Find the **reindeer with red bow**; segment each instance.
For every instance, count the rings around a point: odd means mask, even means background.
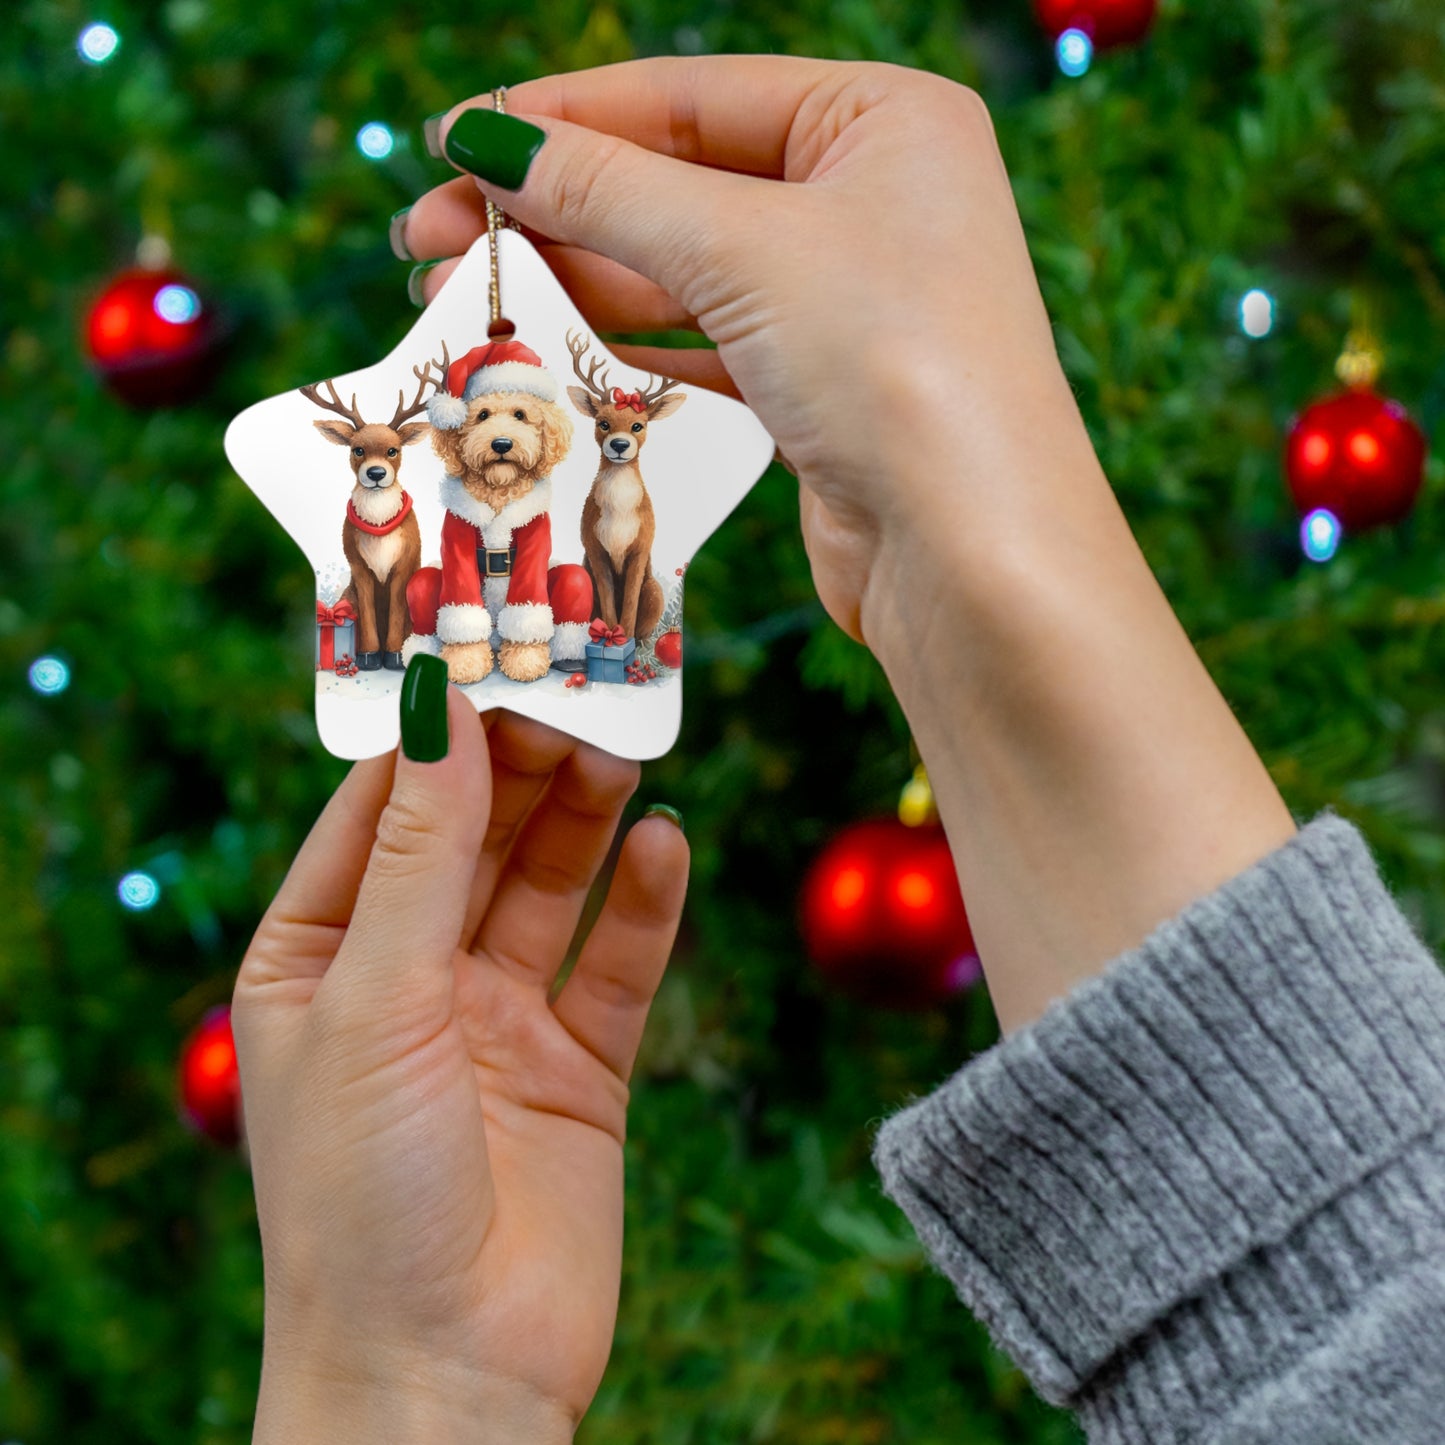
[[[666,381],[655,387],[650,376],[647,390],[628,392],[607,385],[608,373],[596,378],[602,358],[589,359],[585,375],[581,364],[591,345],[585,336],[568,334],[567,343],[581,386],[568,386],[568,395],[579,412],[592,419],[602,460],[583,510],[581,528],[586,568],[593,581],[597,610],[609,633],[620,628],[623,638],[647,638],[656,626],[666,605],[662,587],[651,571],[651,549],[655,534],[655,515],[637,463],[650,423],[672,414],[686,400],[686,394],[671,391],[680,382]]]

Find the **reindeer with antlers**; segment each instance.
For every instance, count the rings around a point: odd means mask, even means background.
[[[566,388],[577,411],[592,419],[602,460],[583,510],[581,529],[587,570],[592,578],[599,616],[610,627],[620,627],[627,638],[647,638],[656,626],[665,606],[663,589],[651,571],[651,550],[655,534],[655,514],[640,472],[639,457],[650,423],[668,416],[684,403],[687,394],[673,392],[679,381],[665,381],[657,387],[649,374],[647,390],[628,393],[608,385],[608,372],[597,378],[602,358],[589,359],[585,375],[581,367],[590,345],[585,336],[568,333],[567,344],[580,385]]]
[[[342,547],[353,578],[346,594],[357,612],[357,665],[361,670],[404,669],[402,649],[410,629],[406,589],[421,563],[421,536],[411,499],[398,482],[402,449],[426,436],[430,424],[408,420],[425,408],[428,385],[442,390],[449,359],[444,344],[439,376],[432,376],[433,361],[412,371],[420,382],[415,399],[408,405],[401,390],[390,423],[367,423],[358,411],[354,393],[349,407],[343,405],[332,380],[325,381],[331,400],[321,397],[319,385],[301,387],[301,393],[322,409],[333,412],[345,420],[317,420],[313,424],[331,443],[347,447],[354,483],[342,529]]]

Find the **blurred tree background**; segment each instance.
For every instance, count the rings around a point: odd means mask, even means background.
[[[177,1121],[174,1077],[179,1041],[229,991],[249,934],[344,765],[322,752],[313,729],[313,579],[307,564],[224,462],[224,423],[252,401],[380,357],[411,324],[405,275],[386,245],[387,216],[451,172],[421,147],[421,118],[502,82],[641,55],[773,50],[926,67],[977,87],[991,104],[1067,369],[1112,480],[1167,593],[1300,819],[1330,805],[1362,825],[1429,943],[1445,942],[1445,525],[1437,460],[1409,521],[1353,538],[1325,565],[1305,561],[1279,467],[1283,431],[1296,409],[1330,390],[1344,333],[1367,305],[1387,358],[1380,385],[1431,431],[1445,398],[1439,339],[1445,314],[1445,22],[1433,0],[1167,0],[1150,39],[1067,78],[1022,0],[552,0],[544,7],[248,0],[24,0],[11,6],[0,70],[5,521],[0,554],[0,1437],[27,1445],[235,1445],[248,1439],[262,1344],[261,1263],[248,1170]],[[931,1088],[997,1036],[981,989],[924,1014],[883,1013],[835,996],[806,963],[794,917],[806,862],[849,819],[890,810],[911,767],[909,734],[878,669],[816,607],[796,526],[796,483],[774,468],[689,571],[685,732],[674,753],[646,767],[639,799],[680,806],[696,853],[688,919],[633,1082],[625,1272],[617,1348],[581,1440],[656,1445],[751,1441],[1063,1445],[1080,1437],[990,1346],[876,1184],[867,1149],[880,1116]],[[162,235],[230,333],[205,396],[183,407],[128,410],[85,365],[85,310],[147,235]],[[1240,298],[1257,286],[1275,297],[1275,327],[1260,339],[1241,332]],[[133,869],[160,881],[160,901],[139,913],[120,906],[116,882]],[[121,45],[103,65],[84,62],[76,38],[96,20],[113,25]],[[71,684],[48,696],[26,682],[38,657],[64,660]],[[369,160],[354,139],[368,121],[395,131],[391,154]]]

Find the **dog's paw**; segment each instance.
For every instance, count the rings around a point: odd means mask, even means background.
[[[530,642],[504,641],[501,646],[499,663],[502,673],[513,680],[527,682],[538,680],[547,674],[551,666],[551,650],[548,642]]]
[[[442,646],[441,655],[448,666],[448,681],[460,685],[465,685],[483,680],[493,669],[494,657],[490,643],[486,641],[451,643]]]

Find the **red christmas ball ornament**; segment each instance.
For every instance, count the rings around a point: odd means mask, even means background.
[[[911,827],[893,819],[872,819],[848,826],[825,847],[806,874],[801,897],[801,928],[812,964],[841,992],[873,1006],[910,1010],[937,1006],[980,978],[981,970],[943,828],[935,824]]]
[[[682,667],[682,634],[680,630],[674,629],[665,633],[656,640],[653,651],[659,663],[670,669],[677,670]]]
[[[1286,441],[1285,466],[1287,481],[1294,503],[1303,517],[1320,508],[1331,512],[1347,533],[1401,521],[1411,510],[1422,484],[1427,447],[1425,436],[1400,403],[1383,397],[1369,387],[1356,387],[1310,405],[1294,421]]]
[[[1056,40],[1067,31],[1076,29],[1087,35],[1096,51],[1137,43],[1145,37],[1151,28],[1157,12],[1157,0],[1035,0],[1036,13],[1042,27],[1051,38]]]
[[[229,1006],[222,1005],[208,1011],[182,1047],[179,1065],[179,1095],[184,1119],[194,1128],[220,1144],[233,1148],[240,1140],[240,1079],[231,1027]]]
[[[134,269],[120,274],[97,298],[85,319],[86,352],[111,391],[137,407],[161,406],[187,400],[200,393],[213,377],[217,332],[214,316],[192,283],[173,269]]]

